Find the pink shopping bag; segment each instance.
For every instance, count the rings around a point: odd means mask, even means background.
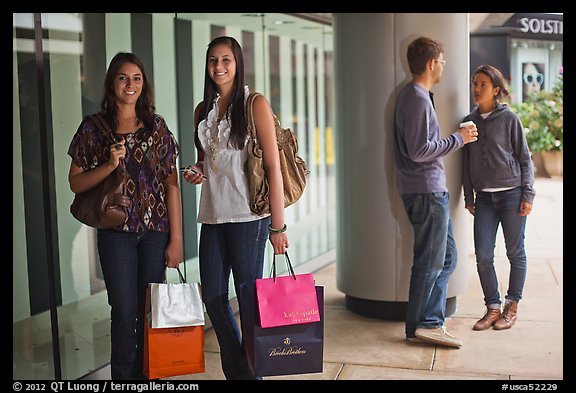
[[[315,282],[312,274],[295,274],[291,264],[287,252],[285,255],[290,275],[277,277],[276,273],[275,258],[273,262],[273,278],[256,279],[256,293],[260,324],[260,328],[265,328],[298,324],[303,324],[320,321],[320,315],[318,305]]]

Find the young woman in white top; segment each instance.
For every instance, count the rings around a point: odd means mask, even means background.
[[[270,188],[271,215],[259,216],[250,210],[248,199],[248,180],[243,169],[247,158],[247,137],[246,100],[249,94],[248,87],[244,85],[244,64],[242,50],[238,42],[232,37],[223,36],[215,39],[208,45],[206,56],[204,99],[195,109],[195,142],[198,154],[198,162],[191,167],[194,171],[184,171],[184,177],[190,184],[202,184],[198,221],[202,223],[199,252],[200,273],[204,303],[218,339],[223,371],[227,379],[261,379],[251,373],[243,350],[240,332],[229,302],[228,282],[232,271],[237,294],[242,284],[254,285],[255,280],[262,277],[264,253],[267,239],[272,243],[275,254],[284,254],[289,244],[284,221],[284,193],[273,116],[269,103],[264,96],[256,97],[253,109],[257,138],[263,149],[263,161]]]

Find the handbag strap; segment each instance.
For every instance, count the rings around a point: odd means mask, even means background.
[[[288,251],[283,254],[285,256],[285,260],[288,268],[288,273],[292,276],[294,280],[296,280],[296,276],[292,265],[288,255]],[[275,282],[276,274],[276,254],[274,254],[273,257],[272,269],[273,273],[273,278]]]
[[[255,100],[257,96],[262,95],[257,92],[251,92],[247,98],[246,107],[246,111],[248,131],[250,138],[256,141],[257,139],[256,127],[254,119],[253,109]],[[280,121],[274,113],[272,109],[271,109],[274,122],[276,128],[280,126]]]
[[[90,117],[102,134],[109,139],[112,143],[116,143],[118,141],[117,140],[112,132],[110,128],[100,113],[97,113],[90,116]]]
[[[250,138],[256,140],[256,129],[253,112],[253,109],[255,98],[261,94],[257,92],[251,92],[247,99],[246,107],[246,111],[248,131]]]
[[[113,143],[117,143],[118,141],[117,139],[101,114],[102,113],[96,113],[89,116],[100,131],[107,139]],[[125,164],[124,159],[120,159],[120,167],[123,172],[124,177],[125,175]]]

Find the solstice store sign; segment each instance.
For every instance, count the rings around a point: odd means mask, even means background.
[[[539,14],[517,13],[508,20],[503,26],[514,27],[513,36],[517,37],[552,40],[563,40],[563,15],[551,14]]]

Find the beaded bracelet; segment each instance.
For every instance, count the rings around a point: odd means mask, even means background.
[[[275,233],[282,233],[286,232],[287,228],[287,226],[288,225],[284,224],[283,228],[279,229],[275,229],[271,227],[271,223],[269,226],[269,228],[270,232]]]

